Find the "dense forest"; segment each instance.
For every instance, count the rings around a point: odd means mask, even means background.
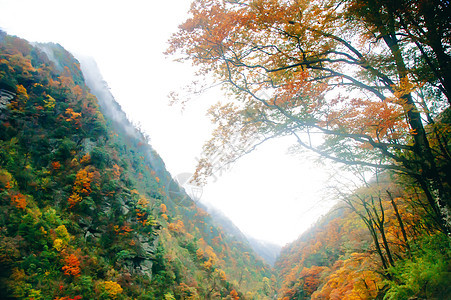
[[[276,280],[271,268],[255,254],[247,241],[222,229],[205,210],[197,206],[170,177],[161,159],[148,143],[147,137],[132,126],[106,88],[93,87],[92,91],[102,98],[96,98],[87,86],[78,61],[58,44],[32,44],[2,32],[0,36],[1,123],[0,132],[0,200],[1,208],[0,229],[0,299],[236,299],[240,298],[257,299],[272,298]]]
[[[451,278],[450,258],[451,252],[449,237],[438,227],[424,197],[417,188],[404,182],[397,184],[396,179],[387,177],[347,194],[340,191],[340,202],[297,240],[282,250],[276,266],[277,271],[280,275],[282,284],[279,297],[283,299],[450,299],[451,289],[449,285]]]
[[[0,299],[281,299],[451,299],[451,182],[451,114],[449,109],[451,82],[451,15],[448,1],[436,0],[327,0],[323,1],[233,0],[194,0],[189,15],[173,36],[167,54],[178,59],[192,62],[206,83],[214,79],[227,90],[228,99],[212,105],[209,113],[216,128],[211,139],[206,142],[195,176],[198,183],[203,183],[222,166],[235,161],[269,140],[290,136],[297,142],[290,151],[309,151],[340,166],[343,170],[331,181],[326,193],[338,203],[297,239],[283,248],[273,267],[252,250],[258,242],[250,241],[228,220],[211,213],[192,200],[167,171],[163,161],[150,144],[150,139],[129,121],[90,60],[80,62],[58,44],[32,44],[23,39],[0,32]],[[189,96],[173,93],[175,104],[189,105]],[[205,86],[196,85],[187,88],[190,93],[202,92]]]

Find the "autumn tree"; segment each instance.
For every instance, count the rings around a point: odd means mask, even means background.
[[[76,255],[72,254],[71,254],[64,259],[65,264],[62,268],[62,271],[63,269],[65,275],[72,275],[76,277],[79,276],[81,271],[79,265],[80,267],[80,263],[79,260]]]
[[[230,293],[230,297],[231,296],[233,300],[237,300],[241,298],[238,296],[238,294],[234,288]]]
[[[26,208],[27,204],[26,196],[20,193],[16,193],[11,196],[11,203],[15,205],[16,207],[21,209],[23,210]]]
[[[87,168],[83,168],[85,169],[82,169],[77,172],[75,181],[73,186],[72,193],[68,199],[69,205],[70,203],[70,208],[74,207],[75,205],[83,200],[83,196],[88,196],[91,192],[91,183],[94,177],[94,172],[90,172]]]
[[[394,266],[395,264],[391,249],[388,242],[386,234],[386,210],[383,205],[383,201],[380,193],[376,194],[366,193],[359,191],[353,194],[352,199],[346,197],[345,200],[352,209],[360,217],[367,227],[373,240],[374,245],[382,263],[383,269],[385,270],[390,266]]]
[[[380,275],[376,272],[372,270],[374,261],[370,253],[353,253],[350,258],[344,260],[340,260],[335,263],[333,267],[334,271],[329,275],[323,279],[325,283],[317,290],[312,294],[311,299],[377,299],[377,297],[380,287],[378,286],[381,280]]]
[[[359,19],[370,25],[368,29],[381,38],[389,45],[396,45],[394,33],[398,35],[398,43],[403,44],[410,43],[409,48],[415,51],[404,52],[403,55],[409,55],[409,59],[415,61],[414,65],[409,66],[410,72],[418,82],[427,83],[434,89],[438,89],[451,104],[451,54],[449,50],[451,35],[451,8],[448,1],[438,0],[427,1],[413,0],[388,1],[384,0],[367,0],[361,1],[349,0],[349,16],[353,19]]]
[[[106,292],[111,298],[115,299],[117,296],[117,295],[122,293],[123,291],[122,287],[116,282],[112,281],[105,281],[104,284],[104,288]]]
[[[191,7],[191,17],[183,23],[171,40],[171,45],[167,52],[191,61],[198,69],[198,74],[206,76],[212,74],[219,83],[225,85],[233,100],[212,106],[209,113],[217,127],[212,138],[204,146],[204,156],[199,162],[196,174],[197,181],[203,181],[220,166],[226,165],[253,150],[262,143],[270,139],[283,136],[293,136],[299,146],[315,152],[321,156],[346,165],[389,170],[407,175],[415,179],[426,193],[430,205],[440,218],[443,230],[449,231],[450,209],[449,177],[443,166],[449,166],[449,147],[442,130],[428,130],[433,124],[433,117],[450,105],[446,102],[447,70],[439,66],[439,48],[446,52],[449,39],[444,32],[435,42],[441,44],[436,52],[417,35],[427,31],[427,21],[423,20],[415,25],[419,31],[414,34],[411,21],[404,30],[398,15],[409,15],[404,9],[398,9],[384,24],[375,24],[377,13],[384,14],[385,8],[374,9],[373,5],[385,5],[387,1],[345,1],[332,0],[322,1],[274,1],[266,0],[218,1],[196,0]],[[415,64],[414,55],[421,56],[422,61],[433,60],[428,72],[435,78],[419,77],[410,66]],[[434,96],[425,93],[427,86],[435,91]],[[422,54],[427,47],[432,49],[429,55]],[[440,13],[436,13],[434,22],[439,22]],[[443,107],[434,112],[433,107]],[[407,1],[401,1],[407,7]]]

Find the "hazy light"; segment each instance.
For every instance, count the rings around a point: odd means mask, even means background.
[[[191,70],[189,66],[174,63],[163,55],[168,39],[185,17],[190,4],[188,0],[157,1],[139,0],[124,1],[88,0],[69,1],[55,0],[0,0],[0,27],[10,34],[17,35],[30,41],[59,43],[69,51],[94,57],[113,94],[131,119],[150,135],[152,144],[164,160],[170,172],[174,175],[193,172],[196,160],[200,156],[202,144],[209,137],[211,125],[205,115],[206,108],[223,96],[216,91],[211,91],[198,99],[183,112],[168,106],[167,96],[170,91],[191,81]],[[238,162],[234,168],[203,189],[200,199],[219,208],[237,224],[241,230],[258,238],[284,244],[294,239],[331,205],[322,201],[321,194],[327,177],[322,169],[308,161],[288,156],[286,152],[290,140],[279,140],[266,145]]]

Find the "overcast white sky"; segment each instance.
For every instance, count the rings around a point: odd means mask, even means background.
[[[168,106],[168,93],[193,80],[190,66],[172,62],[163,55],[167,40],[186,16],[190,4],[189,0],[164,0],[159,1],[141,0],[118,1],[112,0],[79,0],[75,1],[55,0],[0,0],[0,27],[8,33],[22,37],[30,41],[59,43],[69,51],[94,57],[113,94],[133,122],[139,123],[150,136],[152,145],[160,154],[170,172],[175,176],[180,173],[193,172],[196,162],[195,158],[200,156],[202,144],[207,140],[212,126],[205,114],[206,107],[217,102],[222,96],[217,92],[210,92],[191,103],[183,113],[177,108]],[[236,163],[233,169],[206,186],[201,200],[212,204],[224,212],[242,231],[255,237],[283,245],[293,240],[331,206],[322,200],[322,191],[328,178],[324,170],[301,156],[294,158],[286,153],[291,140],[285,139],[270,143]]]

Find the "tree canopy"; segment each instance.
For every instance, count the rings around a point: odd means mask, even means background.
[[[299,145],[332,160],[349,165],[391,170],[414,178],[422,187],[444,230],[449,230],[449,177],[450,157],[449,144],[444,137],[450,126],[445,115],[450,103],[449,92],[450,32],[448,18],[449,4],[445,1],[398,1],[370,0],[366,1],[340,0],[311,1],[245,0],[196,0],[190,8],[191,15],[171,38],[168,54],[178,55],[198,67],[200,75],[211,76],[226,87],[233,101],[213,105],[209,112],[217,126],[212,138],[204,145],[204,157],[200,160],[196,173],[198,181],[203,181],[220,165],[230,163],[271,138],[290,135],[294,137]],[[313,135],[322,136],[319,142]]]

